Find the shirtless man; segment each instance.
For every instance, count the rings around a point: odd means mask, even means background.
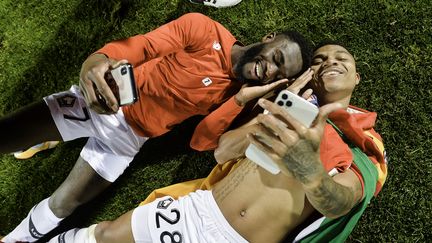
[[[332,127],[326,123],[327,116],[340,112],[355,119],[355,113],[348,113],[352,106],[348,107],[352,93],[360,78],[357,72],[353,56],[343,46],[331,44],[322,46],[315,50],[312,69],[314,73],[313,78],[310,73],[301,76],[288,89],[298,93],[310,79],[321,106],[318,116],[311,128],[306,128],[288,114],[284,109],[269,101],[260,99],[258,104],[265,109],[270,110],[270,114],[257,116],[256,121],[226,133],[221,138],[215,156],[218,162],[236,159],[238,166],[226,177],[214,185],[213,189],[205,191],[199,190],[177,200],[167,196],[128,212],[112,222],[103,222],[81,230],[74,229],[53,238],[50,242],[247,242],[279,242],[316,210],[328,218],[337,218],[349,212],[363,197],[361,176],[352,167],[333,158],[323,160],[320,152],[323,143]],[[274,159],[282,172],[274,176],[248,159],[244,157],[244,151],[249,142],[254,143]],[[343,141],[332,138],[331,143],[339,147],[344,145]],[[331,177],[327,172],[336,167],[340,172]],[[380,155],[370,161],[382,160]],[[308,95],[311,91],[306,91],[304,95]],[[281,126],[281,122],[289,126]]]

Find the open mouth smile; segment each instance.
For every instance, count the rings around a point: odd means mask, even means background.
[[[265,67],[262,61],[261,60],[257,60],[255,63],[254,67],[252,71],[257,80],[264,81],[266,77],[265,76],[265,71],[264,69]]]
[[[256,61],[254,71],[254,73],[257,78],[257,79],[261,79],[262,72],[262,68],[260,64],[260,61]]]
[[[343,74],[343,70],[339,69],[341,68],[331,67],[333,68],[328,68],[322,71],[319,76],[321,77],[326,76],[335,76],[341,74]]]

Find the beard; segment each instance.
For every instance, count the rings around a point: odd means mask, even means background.
[[[245,64],[253,62],[255,63],[258,59],[258,57],[265,45],[264,43],[260,43],[254,46],[253,46],[246,51],[245,52],[239,59],[238,63],[234,66],[234,72],[236,76],[236,78],[242,82],[246,82],[255,85],[255,84],[259,84],[263,81],[261,80],[256,80],[246,79],[243,74],[243,71]]]

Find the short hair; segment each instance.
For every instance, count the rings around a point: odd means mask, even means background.
[[[339,41],[334,40],[330,39],[326,39],[322,41],[317,44],[313,49],[313,53],[320,48],[327,45],[334,45],[341,46],[346,49],[349,50],[345,44]]]
[[[286,37],[293,42],[297,43],[299,45],[301,53],[302,59],[302,68],[301,70],[295,77],[299,76],[311,66],[312,56],[312,49],[310,44],[299,32],[291,30],[287,30],[278,34]]]

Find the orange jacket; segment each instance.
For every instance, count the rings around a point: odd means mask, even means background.
[[[375,195],[379,193],[387,177],[387,165],[385,149],[381,137],[374,129],[377,116],[376,112],[370,112],[350,105],[349,111],[339,110],[330,114],[329,118],[344,134],[348,139],[351,142],[362,150],[369,158],[375,166],[378,172],[378,178]],[[324,137],[321,144],[321,158],[324,164],[326,164],[327,157],[343,161],[352,161],[352,156],[351,151],[349,151],[348,145],[344,142],[333,128],[327,128],[332,125],[328,124],[326,128],[331,131],[325,133]],[[363,180],[359,171],[353,164],[352,169],[358,175],[363,185]]]
[[[195,149],[202,150],[209,149],[202,144],[208,144],[207,140],[216,141],[230,123],[241,110],[236,104],[232,96],[240,89],[241,84],[233,80],[231,57],[231,50],[236,41],[232,34],[220,24],[201,14],[195,13],[189,13],[146,34],[134,36],[124,40],[115,41],[107,44],[96,53],[102,53],[113,59],[127,59],[134,67],[134,73],[140,99],[134,104],[122,108],[128,123],[139,136],[152,137],[160,135],[170,130],[175,125],[194,115],[207,115],[225,102],[228,102],[221,114],[229,113],[217,118],[224,120],[224,127],[222,132],[214,132],[214,129],[196,130],[193,136],[196,145]],[[201,142],[201,136],[205,141]]]

